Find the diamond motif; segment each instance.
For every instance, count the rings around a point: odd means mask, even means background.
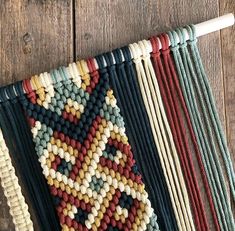
[[[109,86],[108,77],[100,78],[97,72],[87,73],[86,61],[83,60],[76,65],[82,75],[71,80],[62,78],[58,83],[53,83],[46,88],[36,92],[29,92],[23,106],[29,119],[34,139],[35,145],[43,171],[48,183],[60,221],[62,230],[77,230],[81,231],[94,230],[157,230],[153,224],[157,222],[152,218],[154,214],[146,191],[140,175],[134,161],[132,152],[125,132],[124,123],[112,91]],[[65,69],[63,73],[71,74],[71,69]],[[55,72],[58,77],[62,72]]]

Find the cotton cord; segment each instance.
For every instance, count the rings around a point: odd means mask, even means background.
[[[126,123],[128,137],[130,137],[130,142],[135,151],[134,151],[136,159],[141,172],[143,175],[148,189],[148,181],[151,189],[154,188],[153,192],[149,190],[151,200],[156,211],[159,216],[159,220],[169,223],[167,219],[169,215],[166,212],[163,216],[162,213],[167,208],[166,204],[162,207],[158,204],[156,195],[160,195],[159,188],[156,188],[161,180],[162,180],[158,172],[154,169],[160,169],[156,162],[156,158],[155,153],[157,152],[155,147],[151,141],[152,133],[151,135],[151,130],[147,130],[149,124],[144,107],[138,107],[139,104],[142,105],[142,100],[140,96],[136,95],[139,91],[137,84],[136,86],[135,74],[131,60],[129,49],[127,47],[120,50],[121,49],[114,50],[112,54],[110,53],[104,54],[110,76],[110,83],[112,88],[116,96]],[[166,224],[162,224],[159,222],[160,229],[165,229]],[[126,65],[124,65],[123,61],[123,57],[125,57]],[[135,93],[135,98],[131,95]],[[115,61],[116,68],[113,66]],[[164,203],[167,203],[171,206],[167,201]],[[130,84],[126,81],[129,80]],[[145,123],[144,118],[146,121]]]
[[[12,164],[11,158],[7,147],[1,130],[0,131],[0,174],[1,184],[3,188],[4,194],[5,195],[7,199],[7,203],[9,207],[10,211],[16,231],[32,231],[34,230],[33,225],[28,208],[28,206],[22,193],[21,188],[18,181],[18,177],[16,176],[15,169]]]
[[[194,136],[192,125],[189,116],[181,90],[179,86],[178,78],[176,72],[176,71],[173,65],[172,59],[169,53],[170,52],[164,52],[163,57],[168,58],[169,68],[171,70],[172,74],[172,78],[168,78],[171,91],[174,95],[174,89],[175,91],[175,95],[173,99],[176,105],[176,98],[175,96],[177,95],[181,105],[181,107],[184,113],[184,116],[188,126],[187,127],[191,136],[195,149],[195,152],[200,165],[202,166],[200,155],[198,147],[196,143],[195,134]],[[188,152],[189,156],[189,165],[191,169],[192,167],[192,175],[194,179],[195,183],[194,182],[198,198],[198,205],[199,217],[201,214],[201,219],[203,220],[205,229],[209,229],[208,225],[208,221],[207,221],[205,212],[200,193],[198,184],[196,179],[196,175],[193,168],[192,153],[188,145],[188,140],[185,140],[186,151]],[[163,34],[166,43],[169,51],[169,46],[167,43],[169,42],[166,34]],[[165,60],[164,58],[165,62],[166,64],[166,58]],[[185,135],[184,140],[186,137]],[[160,40],[163,41],[163,39]],[[167,67],[166,70],[168,69]]]
[[[179,34],[178,30],[179,37],[183,39],[180,46],[182,54],[179,53],[179,46],[174,45],[175,41],[173,38],[176,32],[169,32],[168,34],[172,43],[172,47],[171,49],[173,53],[176,66],[182,91],[188,108],[192,123],[201,153],[203,162],[206,170],[214,201],[215,205],[211,200],[211,197],[207,187],[205,186],[208,197],[211,210],[214,221],[215,227],[217,230],[221,230],[218,224],[218,220],[221,226],[221,221],[220,214],[218,214],[218,219],[217,218],[214,209],[218,210],[218,205],[217,203],[218,195],[220,195],[221,191],[216,192],[215,188],[215,181],[212,172],[210,162],[210,158],[213,162],[213,159],[209,144],[208,145],[207,137],[205,137],[205,131],[204,131],[198,108],[196,101],[196,97],[194,92],[194,88],[191,79],[191,75],[196,78],[189,54],[185,44],[185,39],[181,36],[184,34]],[[203,176],[204,184],[207,184],[205,179]],[[215,166],[213,171],[217,171]],[[222,215],[225,212],[221,211]]]
[[[195,86],[197,86],[197,93],[200,99],[201,106],[202,110],[205,120],[206,128],[208,132],[209,138],[211,142],[210,143],[212,148],[212,152],[214,157],[215,166],[217,166],[213,169],[216,169],[214,172],[217,173],[217,169],[219,173],[215,175],[217,179],[219,176],[219,181],[218,183],[221,197],[223,198],[221,199],[224,213],[223,212],[222,213],[222,217],[223,215],[227,218],[223,219],[225,227],[229,230],[234,228],[234,220],[231,209],[231,205],[229,202],[229,200],[226,188],[225,181],[221,167],[219,158],[216,156],[217,150],[212,130],[214,125],[211,126],[210,122],[214,120],[208,117],[208,111],[206,107],[208,106],[208,101],[206,106],[205,101],[205,96],[203,95],[202,86],[200,86],[200,76],[199,78],[197,74],[195,80],[196,83]],[[190,37],[190,47],[195,46],[196,40],[195,35],[194,37],[192,27],[187,27]],[[197,68],[197,64],[193,63],[195,64],[195,73],[199,74],[198,73]],[[198,62],[193,58],[193,54],[192,57],[193,62]]]
[[[182,190],[184,194],[184,198],[188,214],[192,229],[194,229],[194,225],[192,219],[192,214],[190,208],[188,195],[183,177],[183,175],[179,160],[178,153],[177,153],[175,144],[173,140],[173,136],[171,131],[170,128],[163,105],[162,99],[160,94],[160,90],[158,84],[156,84],[156,88],[157,88],[156,92],[159,92],[159,100],[161,107],[161,111],[164,119],[167,132],[170,139],[170,144],[172,148],[173,155],[179,177],[180,182],[181,186],[181,190]],[[156,65],[158,61],[160,61],[159,41],[160,40],[156,37],[151,37],[150,40],[152,47],[152,51],[151,55],[156,72],[156,75],[161,75],[160,71],[157,65]],[[157,82],[157,79],[155,75],[156,80]]]
[[[168,53],[169,53],[167,45],[165,47],[165,42],[161,36],[160,37],[163,48],[163,52],[164,63],[166,67],[166,75],[162,65],[161,59],[158,58],[155,64],[155,69],[157,76],[160,89],[165,106],[170,125],[171,127],[177,150],[180,155],[181,162],[185,176],[185,178],[189,192],[192,207],[194,214],[195,224],[197,228],[201,226],[199,220],[200,214],[198,214],[196,206],[197,206],[198,202],[195,203],[195,198],[197,202],[197,194],[194,187],[193,179],[191,175],[191,171],[194,168],[189,168],[187,161],[186,153],[189,153],[188,145],[186,140],[182,140],[185,135],[185,129],[182,125],[182,119],[179,110],[178,105],[174,101],[172,93],[176,90],[172,89],[171,82],[169,84],[168,81],[172,81],[172,78],[169,65],[167,58]],[[174,94],[175,99],[178,98]],[[186,150],[185,147],[183,147],[186,146]],[[167,78],[166,76],[167,73]],[[179,118],[179,123],[178,121]]]
[[[160,127],[157,127],[156,132],[157,130],[158,134],[157,140],[159,136],[161,141],[160,150],[164,152],[163,153],[162,162],[165,169],[165,174],[167,174],[166,171],[167,171],[171,178],[170,177],[171,182],[168,181],[168,187],[172,187],[174,192],[175,200],[174,198],[172,203],[176,203],[174,201],[179,201],[178,196],[177,194],[176,196],[175,182],[173,182],[173,177],[172,178],[171,167],[173,170],[173,176],[178,177],[177,176],[171,155],[169,146],[168,141],[166,137],[164,126],[162,119],[162,115],[159,113],[164,113],[164,111],[163,106],[161,102],[161,98],[153,68],[150,60],[150,56],[149,53],[144,54],[145,50],[148,52],[147,45],[148,47],[148,45],[147,41],[143,40],[145,41],[139,42],[139,46],[142,51],[144,63],[145,65],[145,71],[147,74],[147,78],[144,79],[146,87],[148,87],[148,90],[153,97],[153,103],[154,107],[152,107],[152,111],[156,112],[153,118],[158,118],[159,122],[155,120],[156,121],[153,120],[157,126],[159,125],[156,123],[159,123]],[[183,215],[180,207],[178,203],[178,208],[181,214],[181,220],[177,220],[179,224],[183,224],[184,225],[179,228],[185,230],[185,227],[184,220],[182,220]],[[183,212],[186,217],[187,217],[184,205],[184,200],[180,197],[182,201]],[[191,229],[189,227],[188,218],[185,219],[187,220],[186,225],[188,225],[187,230]],[[178,182],[179,181],[176,177],[177,186],[179,187]],[[169,128],[169,126],[166,120],[165,118],[166,127],[168,125]],[[181,191],[180,189],[177,193],[181,195]],[[160,107],[159,109],[158,101],[160,101]],[[157,95],[156,97],[155,91],[156,90]],[[163,143],[162,138],[163,137],[164,143],[163,145]],[[179,212],[177,211],[176,210],[176,206],[174,211]],[[192,220],[191,219],[191,224],[193,224]],[[166,150],[164,146],[164,145],[166,146]],[[171,193],[172,197],[174,196]],[[154,128],[153,131],[155,132]],[[150,98],[147,99],[150,100]],[[159,111],[162,110],[162,112]],[[166,164],[164,162],[165,160]],[[162,137],[161,136],[162,133]]]
[[[50,72],[51,82],[52,87],[51,92],[52,98],[47,98],[44,87],[45,81],[41,84],[32,78],[33,90],[27,92],[28,100],[25,104],[25,110],[29,118],[36,150],[45,177],[49,186],[62,229],[66,231],[72,229],[85,231],[92,230],[154,230],[158,231],[157,217],[154,213],[135,161],[125,131],[123,119],[120,114],[120,110],[117,106],[117,102],[109,85],[109,76],[106,68],[99,68],[100,74],[95,68],[94,60],[90,58],[89,62],[82,60],[68,68],[61,68]],[[44,101],[48,107],[44,107]],[[49,99],[50,103],[45,101]]]
[[[207,76],[205,72],[199,52],[199,51],[196,45],[195,28],[193,25],[187,27],[190,28],[192,32],[192,37],[191,41],[190,46],[192,53],[192,58],[195,65],[196,71],[203,96],[205,97],[206,106],[209,113],[212,124],[213,129],[214,127],[214,132],[217,139],[217,143],[220,149],[220,151],[224,160],[225,166],[229,181],[233,199],[234,202],[235,200],[235,173],[233,167],[233,165],[228,148],[222,128],[219,118],[217,110],[215,105],[215,101],[212,92]]]
[[[148,44],[146,40],[144,40],[139,42],[140,47],[142,47],[142,50],[143,58],[146,70],[149,68],[149,73],[147,70],[146,74],[150,76],[147,77],[148,80],[152,78],[152,84],[150,80],[148,83],[150,86],[151,94],[153,95],[155,108],[157,108],[157,117],[160,118],[159,121],[160,126],[164,141],[167,148],[167,154],[169,157],[170,164],[171,170],[168,166],[168,171],[174,170],[173,171],[173,176],[177,176],[171,155],[169,146],[164,129],[164,126],[168,128],[168,132],[170,130],[165,113],[161,97],[160,92],[155,74],[152,64],[150,60],[150,56],[148,52],[148,55],[144,54],[145,51],[148,51]],[[181,189],[179,189],[179,185],[177,184],[179,180],[176,177],[175,182],[176,182],[178,189],[177,193],[178,193],[180,200],[184,216],[184,221],[186,221],[187,230],[191,230],[190,229],[188,221],[190,220],[191,224],[193,228],[191,229],[194,229],[193,221],[192,220],[191,212],[189,209],[190,216],[187,215],[183,198],[181,195]],[[165,124],[163,124],[163,122],[161,118],[161,113],[163,118]],[[187,194],[185,195],[187,203],[188,195]],[[174,187],[174,186],[173,182],[169,183]],[[183,180],[182,174],[181,176],[181,180]],[[156,98],[155,92],[156,91],[157,96]],[[165,155],[165,153],[163,153],[163,158]],[[184,231],[184,229],[186,228],[182,227]]]
[[[115,91],[117,88],[116,84],[114,83],[114,79],[113,79],[116,74],[113,64],[114,60],[112,60],[113,58],[112,54],[108,53],[107,54],[101,55],[96,57],[97,65],[98,63],[99,71],[102,79],[102,74],[104,73],[108,73],[110,77],[110,84],[112,88]],[[135,146],[139,143],[140,145],[141,141],[139,140],[135,141],[137,142],[130,143],[134,145],[133,146],[134,153],[136,153],[135,158],[137,157],[137,161],[138,159],[138,153],[141,149],[141,147],[137,149]],[[120,98],[119,97],[120,93],[114,96],[118,97],[117,98],[118,103],[119,102],[119,106],[124,114],[125,115],[126,110],[123,110],[123,106],[120,102],[122,102]],[[124,121],[127,122],[127,126],[129,133],[134,129],[132,128],[134,127],[130,127],[130,123],[128,123],[128,121]],[[165,219],[167,219],[168,218],[163,216],[162,219],[158,219],[162,222],[158,225],[161,227],[164,220]],[[154,191],[150,188],[151,190],[149,191],[150,195],[150,199]],[[147,188],[149,189],[148,183],[149,179],[145,182],[147,183]],[[151,200],[153,204],[153,207],[156,203],[153,201],[155,200]],[[130,142],[132,142],[133,138],[134,137],[130,137]],[[144,176],[146,175],[146,171],[143,171]],[[156,210],[161,214],[162,211]],[[137,151],[138,150],[137,154],[135,151]],[[131,128],[132,130],[129,130]],[[156,190],[159,191],[159,189]],[[150,177],[150,172],[149,175]],[[107,68],[106,66],[107,64]]]
[[[7,88],[1,88],[0,93],[1,100],[0,109],[0,124],[5,141],[11,155],[14,160],[16,170],[20,175],[25,189],[27,190],[30,203],[35,212],[38,222],[40,226],[40,230],[59,230],[59,224],[55,212],[48,188],[41,172],[42,171],[38,162],[33,143],[29,126],[22,108],[21,101],[25,96],[22,87],[21,82],[19,82],[15,85],[11,85]]]
[[[151,100],[150,103],[150,107],[147,103],[147,98],[149,99],[151,98],[150,91],[148,88],[146,90],[146,78],[144,82],[141,77],[145,77],[145,74],[144,69],[141,62],[141,51],[137,43],[129,45],[133,56],[134,58],[134,62],[136,66],[137,77],[142,94],[143,98],[150,121],[150,125],[151,125],[154,138],[158,151],[159,151],[159,155],[163,170],[165,176],[169,191],[171,200],[173,201],[172,189],[169,186],[169,181],[163,160],[162,154],[162,150],[160,146],[160,143],[157,136],[157,131],[159,136],[159,128],[157,122],[155,125],[152,117],[151,117],[153,112],[154,115],[153,104]],[[178,228],[181,229],[181,226],[176,208],[176,206],[173,202],[172,206],[175,213],[177,224],[178,222]],[[163,147],[163,143],[161,143],[162,148]],[[148,93],[146,95],[145,91],[146,92]]]
[[[191,118],[193,118],[194,124],[194,130],[197,129],[198,142],[201,147],[203,155],[204,160],[204,164],[206,167],[208,177],[213,195],[214,202],[221,228],[226,230],[227,225],[226,220],[224,213],[228,208],[229,205],[225,205],[223,202],[227,195],[221,168],[218,159],[216,166],[212,153],[216,153],[216,148],[213,140],[212,133],[209,133],[209,137],[205,137],[206,133],[203,127],[199,111],[197,107],[196,99],[194,91],[194,87],[192,84],[193,81],[196,88],[197,93],[199,97],[199,101],[203,108],[205,109],[203,97],[200,92],[200,87],[199,87],[197,78],[195,74],[192,62],[189,54],[186,48],[181,47],[182,53],[181,55],[179,54],[176,60],[179,60],[182,71],[182,74],[186,75],[184,69],[187,71],[187,76],[184,77],[184,80],[181,80],[181,85],[183,85],[183,81],[185,81],[185,84],[188,95],[191,94],[191,97],[184,97],[190,99],[189,105],[193,105],[193,107],[187,106],[191,111]],[[185,68],[183,65],[180,56],[184,57]],[[208,142],[208,138],[211,140],[212,147],[212,151]],[[223,209],[222,206],[219,197],[222,199]],[[209,124],[209,120],[207,118],[206,123]],[[206,112],[203,114],[206,119]],[[185,87],[181,86],[184,91]],[[177,61],[175,65],[179,65]],[[189,67],[187,70],[185,67]],[[216,186],[215,182],[217,182],[217,186]],[[221,222],[221,216],[222,220],[223,224]],[[190,74],[188,73],[190,69]],[[220,175],[220,180],[218,179]]]

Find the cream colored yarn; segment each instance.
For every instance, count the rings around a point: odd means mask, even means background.
[[[8,149],[4,140],[3,135],[1,129],[0,130],[0,174],[1,184],[3,188],[5,196],[6,196],[8,205],[10,209],[10,213],[13,219],[13,223],[15,224],[15,230],[18,231],[32,231],[34,230],[32,221],[30,217],[30,214],[28,210],[28,206],[25,201],[23,194],[22,196],[21,188],[18,182],[18,179],[15,173],[15,170],[12,164]]]
[[[148,49],[148,41],[144,40],[136,43],[128,45],[132,53],[137,73],[137,76],[140,88],[152,130],[155,143],[159,152],[159,156],[165,177],[175,215],[179,230],[183,231],[188,230],[195,231],[195,228],[189,203],[189,200],[178,156],[165,112],[156,76],[150,58],[150,49]]]

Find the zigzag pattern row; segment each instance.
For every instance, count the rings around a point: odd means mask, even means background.
[[[135,163],[128,139],[125,132],[124,122],[109,83],[108,77],[100,78],[97,70],[89,71],[89,65],[94,67],[94,61],[91,59],[71,64],[68,68],[61,68],[50,73],[41,74],[23,82],[27,93],[22,102],[32,130],[35,146],[42,169],[49,186],[62,228],[62,230],[78,231],[97,230],[158,230],[157,221],[139,172]],[[39,87],[38,80],[44,81],[44,87]],[[35,86],[34,90],[29,86]]]

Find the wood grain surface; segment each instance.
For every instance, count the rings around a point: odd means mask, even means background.
[[[0,4],[0,27],[1,31],[0,42],[0,85],[5,85],[62,65],[66,65],[71,61],[96,55],[127,44],[176,27],[191,23],[197,23],[230,12],[235,13],[235,0],[199,0],[195,1],[187,0],[106,0],[102,1],[96,0],[26,0],[2,0]],[[235,161],[235,83],[234,79],[235,63],[235,27],[231,27],[199,38],[198,42],[203,62],[211,84],[219,113],[228,142],[234,163]],[[0,231],[13,231],[14,229],[3,192],[0,187]],[[206,204],[204,189],[201,180],[200,183],[203,197]],[[35,230],[38,230],[36,222]],[[211,231],[214,228],[211,223]],[[210,217],[208,208],[208,217]],[[221,166],[223,162],[221,158]]]

